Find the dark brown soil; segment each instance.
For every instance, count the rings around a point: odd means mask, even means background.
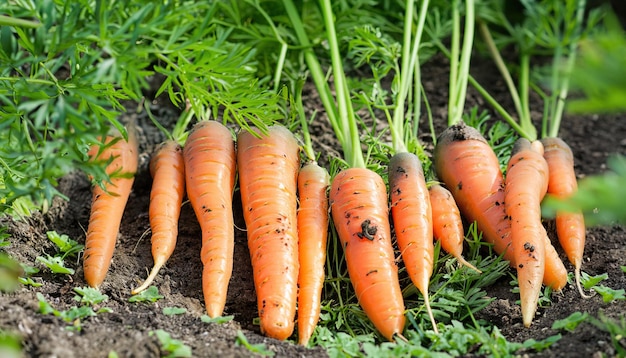
[[[103,357],[113,350],[121,357],[156,357],[161,354],[157,338],[149,333],[160,328],[190,346],[195,357],[221,356],[226,357],[249,357],[250,351],[235,343],[238,329],[242,331],[251,343],[263,343],[279,357],[305,356],[309,357],[326,356],[325,350],[302,348],[291,341],[281,342],[262,336],[253,321],[257,316],[254,287],[244,231],[236,229],[235,264],[228,295],[225,315],[233,315],[235,319],[225,324],[203,323],[199,317],[204,314],[201,287],[200,236],[199,225],[189,204],[184,205],[180,222],[180,234],[176,250],[155,282],[164,298],[153,304],[129,303],[130,291],[145,278],[152,263],[148,230],[148,201],[151,182],[147,167],[151,149],[163,138],[146,117],[139,114],[138,122],[141,128],[141,166],[124,216],[112,265],[101,291],[110,297],[103,305],[112,309],[112,313],[104,313],[81,321],[81,331],[65,329],[69,325],[56,317],[39,313],[36,293],[41,293],[56,309],[65,310],[76,304],[73,289],[85,286],[80,262],[70,262],[69,266],[76,268],[75,275],[52,275],[43,270],[33,280],[44,284],[37,288],[23,286],[13,293],[0,295],[0,328],[19,333],[23,339],[24,356],[32,357]],[[62,179],[59,190],[69,197],[69,201],[58,200],[46,215],[38,214],[20,221],[3,220],[12,236],[6,251],[19,261],[32,266],[42,267],[36,261],[37,256],[54,253],[54,248],[46,237],[46,231],[53,229],[83,243],[91,198],[89,180],[78,172]],[[489,296],[496,298],[478,317],[495,324],[508,340],[518,342],[531,338],[540,340],[558,333],[550,328],[552,323],[579,310],[597,317],[600,311],[614,319],[625,317],[626,309],[624,302],[605,304],[599,295],[584,301],[570,284],[561,293],[553,295],[551,307],[540,308],[531,328],[522,327],[517,298],[506,279],[487,289]],[[561,131],[561,137],[570,144],[574,152],[576,173],[581,177],[604,172],[607,157],[613,153],[626,153],[626,119],[622,116],[590,116],[566,116]],[[626,288],[626,276],[620,267],[626,265],[626,232],[623,226],[606,226],[589,228],[583,270],[591,275],[608,274],[608,279],[603,284],[615,289]],[[541,356],[567,357],[616,356],[609,333],[583,322],[573,333],[565,332],[560,340]],[[439,132],[445,127],[447,96],[447,62],[434,58],[424,69],[425,86]],[[339,148],[323,115],[318,115],[319,120],[312,128],[316,149],[324,154],[320,162],[325,165],[328,157],[339,153]],[[507,107],[511,104],[493,66],[475,61],[474,74]],[[157,101],[153,105],[155,113],[167,123],[177,116],[168,106]],[[473,105],[489,110],[482,98],[470,89],[467,108]],[[311,89],[307,94],[307,106],[324,112]],[[187,313],[170,316],[162,313],[163,307],[184,307]],[[235,218],[236,228],[246,227],[238,210]],[[433,149],[425,128],[422,138],[427,149]],[[541,106],[535,97],[534,116],[540,118]]]

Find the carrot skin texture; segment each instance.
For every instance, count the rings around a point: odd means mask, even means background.
[[[428,188],[431,203],[433,222],[433,234],[436,240],[440,242],[443,249],[457,259],[459,263],[472,269],[480,273],[481,271],[464,259],[463,254],[463,246],[465,237],[462,219],[459,209],[450,191],[438,184],[434,184]]]
[[[104,189],[97,185],[93,187],[92,203],[86,237],[83,264],[84,276],[88,285],[97,289],[104,281],[109,269],[113,255],[121,222],[125,208],[131,192],[135,174],[138,166],[138,146],[134,123],[130,124],[127,131],[128,140],[113,136],[108,136],[105,140],[105,145],[115,141],[111,146],[105,146],[101,151],[99,146],[92,146],[88,153],[90,160],[112,160],[105,169],[110,178],[110,182],[104,182]]]
[[[381,177],[373,171],[362,168],[350,168],[342,171],[332,180],[329,197],[332,217],[345,255],[349,276],[355,291],[359,304],[379,332],[389,340],[403,331],[405,322],[403,298],[399,284],[398,269],[394,261],[394,255],[391,238],[388,203],[386,187]]]
[[[545,245],[547,234],[541,222],[541,216],[540,203],[547,189],[548,181],[548,166],[541,152],[536,151],[528,140],[522,138],[516,142],[513,153],[508,164],[505,185],[505,204],[506,210],[511,219],[512,248],[516,256],[516,265],[520,292],[523,324],[529,327],[535,314],[545,269]]]
[[[299,291],[298,296],[298,340],[299,344],[306,346],[319,320],[321,309],[321,296],[325,275],[325,267],[329,217],[329,205],[327,191],[330,184],[330,178],[326,169],[313,162],[303,166],[300,170],[298,176],[298,187],[299,205],[297,213],[297,220],[299,247],[299,262],[300,266],[298,280]]]
[[[573,154],[570,147],[561,139],[557,137],[546,137],[541,140],[544,147],[544,157],[548,163],[549,175],[547,193],[560,198],[566,198],[574,194],[578,190],[577,181],[574,169],[574,163]],[[580,211],[576,212],[564,212],[558,211],[555,218],[557,235],[560,244],[575,269],[575,273],[577,286],[582,296],[587,297],[584,293],[580,284],[580,271],[583,257],[586,238],[586,228],[583,215]]]
[[[206,311],[209,316],[214,318],[222,315],[224,310],[227,297],[228,286],[232,275],[234,243],[234,224],[232,202],[236,170],[236,157],[234,140],[229,129],[217,121],[202,121],[195,124],[187,139],[183,151],[187,195],[200,225],[202,232],[201,260],[203,265],[202,276],[202,285]]]
[[[432,215],[431,203],[420,160],[414,153],[400,152],[391,157],[388,170],[391,212],[396,236],[399,249],[408,274],[413,283],[423,295],[430,315],[429,294],[428,290],[434,264],[434,253]],[[432,319],[433,329],[437,331],[436,322]]]
[[[131,294],[136,294],[142,291],[150,285],[162,267],[172,255],[176,245],[178,234],[178,224],[182,203],[185,193],[185,178],[183,152],[182,148],[176,141],[168,140],[158,145],[150,162],[150,171],[153,181],[150,195],[149,218],[152,235],[151,240],[151,250],[154,263],[152,270],[142,285],[133,290]]]
[[[283,126],[275,125],[268,128],[268,136],[255,129],[260,138],[245,130],[238,134],[238,155],[240,188],[256,292],[262,334],[282,341],[293,334],[296,309],[298,274],[299,270],[297,220],[297,177],[299,166],[299,147],[293,134]]]
[[[445,184],[452,194],[463,216],[470,222],[476,221],[478,228],[482,232],[484,241],[493,244],[494,251],[498,254],[502,254],[504,259],[509,261],[512,267],[516,266],[513,250],[509,248],[511,244],[511,224],[505,209],[504,180],[497,157],[482,135],[475,129],[462,122],[449,127],[440,135],[434,153],[434,163],[436,174]],[[559,291],[565,286],[567,279],[567,272],[554,247],[548,240],[545,244],[546,264],[546,275],[543,282],[554,290]]]
[[[461,122],[459,124],[448,127],[440,136],[437,142],[434,153],[434,163],[437,176],[441,179],[452,194],[461,212],[468,222],[476,222],[479,230],[483,231],[483,239],[487,242],[493,244],[494,252],[504,255],[504,259],[514,263],[514,258],[512,252],[509,248],[511,242],[510,233],[510,223],[504,208],[504,178],[501,171],[498,160],[493,150],[477,130]]]

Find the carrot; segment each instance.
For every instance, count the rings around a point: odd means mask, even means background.
[[[397,241],[408,275],[413,283],[423,295],[426,308],[435,332],[438,333],[437,325],[431,310],[428,290],[434,264],[434,252],[432,214],[431,205],[421,163],[417,155],[407,152],[401,152],[392,156],[388,165],[389,179],[391,212]]]
[[[401,292],[396,264],[395,264],[389,223],[386,187],[381,177],[375,172],[365,168],[353,167],[344,170],[337,174],[331,184],[330,197],[331,213],[345,256],[349,275],[359,303],[378,331],[389,340],[402,333],[405,323],[403,298]]]
[[[532,143],[524,138],[519,138],[515,144],[507,168],[507,173],[505,181],[505,209],[511,220],[511,233],[512,247],[516,260],[516,264],[520,294],[523,323],[526,327],[530,326],[536,310],[545,270],[545,246],[547,234],[541,222],[541,216],[540,203],[547,189],[548,181],[548,166],[543,156],[543,148],[540,142],[536,141]]]
[[[96,145],[91,147],[88,153],[91,161],[111,161],[107,164],[106,171],[111,180],[104,183],[103,187],[96,185],[93,189],[93,194],[89,220],[86,236],[83,266],[85,280],[90,287],[98,288],[102,284],[109,270],[124,210],[131,192],[135,174],[138,166],[138,145],[134,120],[128,126],[126,141],[118,135],[110,135],[105,138],[103,147]]]
[[[283,340],[291,336],[293,331],[297,297],[297,285],[299,268],[298,253],[297,210],[297,177],[299,166],[299,146],[293,134],[282,125],[269,126],[267,136],[255,128],[256,135],[244,130],[238,134],[238,159],[240,188],[256,292],[261,332],[270,337]]]
[[[472,269],[479,273],[482,272],[470,263],[466,261],[462,254],[463,250],[464,237],[465,237],[461,214],[457,205],[450,191],[438,184],[434,184],[429,187],[429,194],[432,210],[432,218],[433,234],[436,240],[440,242],[443,249],[457,259],[459,263]]]
[[[329,206],[327,192],[330,182],[330,178],[326,169],[320,166],[315,161],[305,165],[300,169],[298,177],[298,185],[299,207],[297,213],[297,221],[299,245],[299,261],[300,265],[298,279],[298,338],[299,344],[306,346],[319,319],[321,308],[321,294],[325,277],[324,267],[326,258],[326,249],[329,219],[328,214]]]
[[[544,157],[548,163],[549,175],[547,192],[559,198],[566,198],[574,194],[577,190],[577,181],[574,169],[573,153],[567,143],[557,137],[546,137],[540,140],[544,146]],[[576,212],[564,212],[558,211],[555,218],[557,235],[560,244],[575,269],[575,278],[577,287],[582,297],[587,298],[591,296],[585,294],[580,283],[580,274],[583,256],[586,237],[586,229],[583,215],[580,211]]]
[[[438,138],[433,157],[436,174],[445,184],[452,194],[463,216],[470,222],[476,222],[484,240],[492,245],[495,252],[510,262],[511,267],[516,267],[515,255],[509,248],[511,244],[511,224],[505,209],[504,179],[495,153],[481,134],[475,129],[462,122],[448,127]],[[559,292],[567,282],[567,272],[554,247],[548,240],[545,244],[546,266],[544,284]]]
[[[202,288],[207,314],[213,318],[223,315],[229,282],[232,274],[234,243],[234,228],[232,200],[236,170],[236,157],[234,141],[230,130],[219,122],[210,120],[197,122],[189,134],[183,150],[187,195],[194,210],[202,231],[201,261],[203,265],[202,278]]]
[[[138,287],[132,290],[131,294],[136,294],[144,290],[151,284],[161,268],[171,256],[175,248],[178,234],[178,223],[182,202],[185,192],[185,172],[182,147],[175,140],[167,140],[158,146],[150,162],[150,171],[153,181],[150,195],[149,218],[152,234],[151,238],[152,254],[154,265],[145,281]]]

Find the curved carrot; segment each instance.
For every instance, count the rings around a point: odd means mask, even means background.
[[[465,235],[461,215],[458,207],[450,191],[438,184],[434,184],[429,187],[429,194],[432,210],[432,218],[433,234],[436,240],[440,242],[443,249],[457,259],[459,263],[472,269],[479,273],[482,272],[473,265],[466,261],[462,254]]]
[[[144,290],[151,284],[161,268],[171,256],[176,245],[178,233],[178,223],[182,202],[185,192],[185,175],[183,153],[182,147],[175,140],[167,140],[158,146],[150,162],[150,171],[153,181],[150,195],[149,218],[152,234],[151,238],[152,254],[154,264],[152,269],[143,284],[132,290],[131,294],[136,294]]]
[[[437,176],[443,181],[452,194],[463,216],[470,222],[475,222],[482,233],[485,241],[493,245],[494,251],[510,262],[511,266],[515,267],[515,256],[509,247],[511,243],[511,224],[504,207],[504,179],[495,153],[481,134],[474,128],[467,125],[462,121],[457,124],[450,126],[439,136],[434,153],[434,164]],[[546,276],[542,282],[556,291],[562,290],[567,281],[567,272],[554,247],[548,240],[545,244],[546,250]]]
[[[102,284],[109,270],[124,210],[131,192],[135,174],[138,166],[138,147],[134,122],[130,123],[127,131],[128,137],[127,141],[118,136],[106,136],[103,147],[93,145],[88,152],[90,160],[101,161],[110,161],[105,171],[110,177],[110,182],[104,182],[104,188],[94,185],[92,203],[88,227],[86,235],[83,266],[85,280],[89,286],[97,288]]]
[[[311,162],[300,169],[298,176],[298,185],[299,207],[297,213],[297,221],[299,245],[299,261],[300,265],[298,279],[298,342],[306,346],[318,322],[321,310],[321,296],[325,275],[324,267],[326,258],[326,249],[329,219],[328,214],[329,206],[327,192],[330,182],[329,173],[315,162]]]
[[[515,257],[520,293],[523,324],[527,327],[530,326],[536,310],[545,270],[545,245],[547,234],[541,222],[541,216],[540,203],[547,189],[548,181],[548,166],[543,156],[543,148],[534,148],[527,139],[521,138],[516,142],[508,164],[505,182],[505,203],[506,211],[511,219],[511,230],[512,246]]]
[[[238,159],[240,188],[256,292],[261,332],[270,337],[283,340],[293,333],[297,299],[298,263],[297,204],[296,192],[299,163],[299,146],[293,134],[283,126],[276,125],[268,128],[268,135],[261,134],[256,128],[256,135],[244,130],[238,134]]]
[[[388,170],[391,212],[397,241],[408,275],[413,283],[423,295],[426,308],[435,332],[438,333],[437,325],[431,310],[428,290],[434,264],[434,252],[432,214],[430,199],[420,160],[415,154],[407,152],[399,152],[390,159]]]
[[[402,333],[405,322],[403,298],[399,284],[398,269],[395,263],[390,230],[388,202],[385,184],[378,174],[365,168],[353,167],[342,171],[331,181],[330,200],[332,217],[344,251],[349,275],[359,303],[368,317],[381,334],[389,340]]]
[[[183,154],[185,168],[186,186],[187,195],[194,210],[202,231],[202,237],[201,260],[203,265],[202,278],[202,288],[207,314],[211,317],[221,316],[224,310],[229,282],[232,274],[234,243],[234,228],[232,198],[234,188],[236,169],[236,157],[234,141],[230,130],[217,121],[200,121],[194,125],[184,145]]]
[[[574,169],[573,153],[567,143],[557,137],[548,137],[541,140],[544,146],[544,157],[548,163],[549,173],[549,178],[547,192],[550,194],[560,198],[565,198],[574,194],[577,190],[577,181]],[[580,211],[576,212],[559,212],[556,213],[556,229],[559,242],[566,254],[569,260],[573,264],[575,271],[575,278],[577,287],[582,297],[587,298],[591,296],[585,294],[580,283],[580,274],[586,238],[586,228],[583,215]]]

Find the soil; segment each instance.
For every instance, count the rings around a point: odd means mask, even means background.
[[[65,329],[69,324],[54,316],[39,313],[37,293],[41,293],[53,307],[63,311],[75,305],[73,288],[85,286],[80,261],[68,263],[77,269],[75,275],[52,275],[43,270],[33,278],[44,285],[40,287],[21,286],[14,292],[0,295],[0,328],[19,333],[23,339],[24,357],[103,357],[113,350],[121,357],[157,357],[164,353],[152,331],[162,329],[191,347],[194,356],[248,357],[252,355],[248,349],[235,343],[238,330],[243,332],[251,344],[262,343],[278,357],[324,357],[327,353],[319,348],[304,348],[290,341],[284,342],[264,337],[254,323],[257,313],[251,269],[239,199],[236,194],[234,270],[228,293],[225,315],[233,315],[233,320],[222,324],[201,322],[200,316],[204,314],[201,289],[200,236],[199,226],[190,205],[183,205],[177,248],[155,282],[164,298],[152,304],[129,303],[130,291],[145,278],[152,263],[147,217],[151,179],[146,166],[153,148],[163,138],[146,116],[138,114],[141,140],[140,168],[124,216],[112,265],[101,291],[110,297],[103,305],[112,309],[112,313],[104,313],[82,320],[80,331]],[[40,267],[35,257],[56,252],[46,237],[46,231],[54,230],[84,243],[91,196],[90,183],[82,173],[74,173],[60,180],[59,189],[70,201],[57,200],[47,214],[38,213],[19,221],[5,219],[0,223],[8,226],[12,244],[4,249],[23,264]],[[526,329],[522,324],[516,295],[512,291],[507,278],[487,288],[488,295],[495,298],[477,317],[495,324],[509,341],[539,340],[560,333],[551,329],[552,323],[577,311],[586,312],[595,317],[601,312],[613,319],[625,319],[626,305],[622,302],[605,304],[599,294],[584,301],[572,285],[552,297],[552,306],[540,308],[532,326]],[[579,178],[605,172],[607,156],[614,153],[626,154],[626,119],[619,115],[565,116],[560,136],[571,145],[575,156],[575,168]],[[616,225],[589,228],[583,268],[589,275],[609,274],[603,284],[614,289],[626,289],[626,276],[620,267],[626,265],[626,229]],[[562,338],[548,350],[540,353],[520,352],[531,356],[565,357],[576,356],[586,357],[616,356],[609,334],[588,323],[583,323],[573,332],[562,332]],[[434,57],[422,71],[438,133],[445,127],[447,96],[447,61]],[[305,100],[308,110],[319,110],[318,119],[311,128],[316,150],[322,153],[321,163],[325,165],[331,156],[341,154],[313,88],[309,85]],[[473,64],[473,74],[507,109],[512,106],[503,83],[490,63],[476,59]],[[163,99],[153,101],[153,110],[166,125],[176,120],[177,114]],[[475,105],[490,111],[484,100],[470,87],[466,109]],[[187,313],[179,315],[163,315],[163,307],[184,307]],[[432,153],[432,142],[425,127],[421,138],[427,150]],[[541,102],[533,96],[533,117],[541,117]]]

